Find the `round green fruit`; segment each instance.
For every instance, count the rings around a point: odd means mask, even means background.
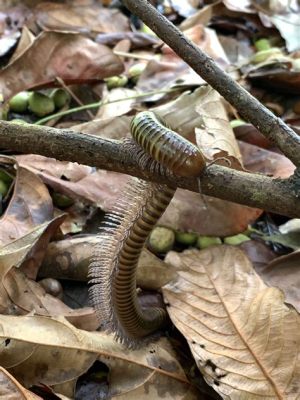
[[[242,243],[250,240],[251,239],[247,236],[243,234],[237,234],[237,235],[225,237],[224,239],[224,243],[226,244],[233,245],[238,245]]]
[[[207,236],[199,236],[197,242],[197,247],[201,249],[204,249],[211,246],[222,244],[222,242],[220,238],[219,237]]]
[[[51,93],[50,97],[54,102],[56,108],[61,108],[65,106],[70,100],[70,96],[69,93],[62,89],[56,89]]]
[[[29,97],[28,102],[29,100],[29,108],[36,116],[41,117],[45,116],[54,112],[55,108],[55,105],[53,99],[42,93],[36,92],[32,92]]]
[[[198,235],[194,233],[184,232],[179,232],[179,231],[175,233],[175,235],[176,241],[181,244],[188,246],[194,245],[197,239]]]
[[[119,87],[123,87],[128,83],[128,79],[126,76],[122,75],[120,76],[113,76],[106,79],[106,81],[108,89],[118,88]]]
[[[261,51],[268,50],[272,47],[269,40],[265,38],[260,38],[262,39],[257,40],[254,44],[257,51]]]
[[[158,227],[154,228],[150,235],[148,243],[151,250],[156,253],[165,253],[172,249],[173,246],[175,241],[175,235],[173,231],[167,228],[163,227]]]
[[[9,102],[9,107],[12,112],[18,113],[22,113],[26,112],[28,105],[29,93],[25,91],[23,91],[12,97]]]

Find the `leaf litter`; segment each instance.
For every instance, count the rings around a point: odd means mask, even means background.
[[[105,212],[111,208],[127,181],[128,176],[31,154],[19,154],[14,157],[1,157],[0,179],[4,184],[1,194],[0,245],[0,316],[2,343],[0,395],[26,399],[47,398],[50,392],[59,399],[95,398],[95,392],[103,398],[180,399],[254,399],[259,398],[296,399],[299,394],[299,252],[290,250],[299,248],[298,231],[264,233],[257,229],[256,221],[264,218],[263,211],[190,192],[179,190],[159,224],[180,233],[194,233],[200,238],[193,247],[203,242],[204,235],[222,240],[242,232],[250,240],[231,247],[220,245],[199,251],[177,241],[169,254],[154,254],[144,248],[137,274],[137,283],[144,291],[140,297],[143,305],[155,301],[148,292],[162,290],[172,322],[188,342],[192,354],[178,355],[185,339],[174,337],[173,329],[169,327],[168,338],[162,338],[133,351],[120,346],[106,332],[96,332],[99,326],[92,309],[83,302],[76,310],[69,307],[66,295],[76,297],[75,281],[81,291],[86,290],[87,270],[94,246],[98,241],[97,230]],[[129,137],[131,117],[139,110],[153,109],[175,130],[201,148],[209,162],[218,163],[237,169],[267,174],[277,178],[287,178],[294,173],[294,165],[247,123],[239,120],[239,115],[168,47],[142,24],[118,6],[117,1],[89,1],[65,4],[49,1],[15,5],[11,0],[1,6],[0,30],[1,52],[0,90],[3,101],[2,112],[4,119],[71,127],[82,133],[120,141]],[[179,2],[153,1],[154,5],[181,28],[188,37],[243,85],[247,79],[247,88],[263,103],[296,128],[300,109],[297,90],[299,79],[299,39],[297,34],[297,7],[276,2],[269,5],[230,1],[208,4],[195,0],[183,0]],[[6,102],[16,94],[25,91],[41,93],[51,98],[56,87],[69,91],[70,101],[56,107],[44,122],[26,105],[22,111],[10,109]],[[80,384],[81,377],[92,377],[91,367],[102,369],[96,362],[102,361],[109,370],[109,375],[102,371],[107,387]],[[271,48],[280,48],[280,54],[257,63],[253,62],[259,52],[256,41],[266,38]],[[57,298],[40,278],[49,278],[62,285],[63,290]],[[122,78],[125,86],[109,88],[109,77]],[[194,361],[213,391],[196,375]],[[79,109],[91,100],[95,102],[88,113]],[[280,258],[271,242],[282,243]],[[130,71],[141,63],[141,71],[134,77]],[[37,395],[27,389],[38,384]],[[278,227],[283,223],[273,216]]]

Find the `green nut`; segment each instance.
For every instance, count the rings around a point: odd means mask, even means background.
[[[252,63],[257,64],[261,63],[268,60],[269,59],[274,59],[277,57],[283,56],[283,54],[281,50],[278,48],[274,47],[266,50],[259,51],[252,56],[251,61]]]
[[[175,235],[173,231],[167,228],[163,227],[158,227],[154,228],[150,235],[148,243],[151,250],[156,253],[165,253],[172,249],[173,246],[175,241]]]
[[[137,63],[130,67],[128,71],[128,76],[132,81],[136,83],[142,73],[145,69],[146,68],[146,64],[142,63]]]
[[[258,52],[261,51],[268,50],[272,47],[270,42],[269,40],[265,38],[260,38],[262,39],[257,40],[254,44],[255,47]]]
[[[0,180],[0,195],[3,197],[7,194],[9,189],[9,185],[2,180]]]
[[[105,80],[107,84],[108,89],[118,88],[119,87],[123,87],[128,83],[128,79],[126,76],[122,75],[120,76],[114,76],[110,77]]]
[[[201,249],[203,249],[212,246],[222,244],[222,242],[220,238],[219,237],[209,236],[199,236],[197,242],[197,247]]]
[[[39,117],[42,117],[49,114],[53,113],[55,109],[55,105],[53,99],[42,93],[36,92],[31,92],[29,98],[29,108],[33,113]]]
[[[177,231],[179,232],[175,232],[175,238],[178,243],[188,246],[194,245],[197,239],[198,235],[194,233],[185,232],[181,232]]]
[[[56,89],[51,93],[50,98],[54,101],[55,107],[60,109],[61,108],[65,106],[70,100],[70,96],[69,93],[64,90],[59,88],[60,89]]]
[[[12,97],[9,102],[9,107],[12,112],[21,113],[25,112],[27,109],[28,105],[29,93],[25,91],[23,91]]]
[[[57,192],[53,192],[52,195],[53,204],[57,207],[62,208],[66,208],[71,206],[74,204],[74,200],[67,196],[63,194]]]
[[[250,240],[251,239],[247,236],[243,234],[237,234],[237,235],[225,237],[224,239],[224,243],[226,244],[233,245],[238,245],[242,243]]]
[[[230,125],[232,129],[233,129],[240,126],[247,124],[245,121],[239,119],[235,119],[235,120],[230,121]]]

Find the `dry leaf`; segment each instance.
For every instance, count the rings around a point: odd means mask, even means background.
[[[13,62],[1,70],[0,75],[0,90],[5,100],[17,93],[24,90],[42,87],[57,86],[57,76],[67,84],[76,83],[97,82],[106,77],[120,74],[123,70],[123,65],[120,59],[107,47],[96,43],[89,39],[77,34],[48,31],[40,34],[28,48]]]
[[[283,155],[272,152],[273,151],[266,150],[250,144],[249,143],[239,142],[240,148],[243,156],[244,166],[252,172],[258,172],[267,174],[271,174],[275,178],[287,178],[292,175],[295,169],[294,165],[288,158]]]
[[[235,157],[240,163],[242,159],[239,148],[231,127],[230,126],[226,112],[222,102],[221,96],[214,90],[209,87],[205,87],[206,91],[203,90],[202,102],[197,104],[195,109],[202,119],[200,125],[196,127],[196,138],[198,146],[204,153],[207,158],[213,159],[215,154],[224,151],[230,156]]]
[[[84,282],[87,281],[88,271],[88,267],[95,248],[95,244],[102,240],[96,235],[87,235],[83,237],[67,239],[56,242],[52,242],[48,245],[45,257],[39,272],[39,277],[50,277],[58,279],[64,279],[75,280]],[[137,285],[143,289],[156,290],[160,288],[173,278],[173,273],[163,261],[144,248],[138,263],[137,278]]]
[[[40,179],[39,177],[26,169],[17,165],[15,159],[1,156],[0,160],[1,162],[18,166],[13,195],[4,215],[0,218],[0,247],[24,236],[40,225],[47,221],[50,222],[53,217],[53,209],[52,200],[46,187]]]
[[[299,332],[300,324],[299,314],[285,305],[282,292],[275,288],[268,288],[254,271],[251,264],[243,252],[236,247],[224,246],[218,246],[202,251],[192,250],[179,254],[171,251],[166,260],[176,268],[178,279],[163,288],[165,300],[169,305],[168,310],[173,323],[187,339],[194,357],[207,382],[225,399],[239,400],[270,399],[297,399],[300,392],[300,336]]]
[[[110,367],[110,396],[121,396],[134,398],[137,394],[139,399],[151,400],[162,398],[166,400],[191,400],[202,399],[189,383],[168,342],[164,339],[146,346],[138,350],[129,350],[114,341],[113,336],[98,332],[87,332],[76,329],[63,319],[53,319],[44,317],[32,316],[15,317],[0,315],[0,334],[2,341],[0,355],[0,362],[26,386],[41,383],[51,385],[69,381],[75,379],[88,369],[97,357]],[[17,350],[19,357],[18,364],[11,362],[10,355],[15,355]]]
[[[76,32],[84,32],[94,33],[107,32],[109,33],[129,30],[129,23],[127,17],[116,9],[112,9],[102,8],[97,1],[96,3],[90,0],[90,4],[82,4],[73,2],[66,4],[56,4],[52,2],[42,2],[36,7],[35,12],[38,24],[45,30],[50,30]]]
[[[106,119],[113,117],[118,117],[128,113],[133,109],[133,105],[136,103],[136,99],[131,98],[138,94],[136,90],[125,88],[116,88],[109,91],[106,96],[103,96],[102,100],[104,103],[124,98],[124,101],[114,103],[110,104],[105,104],[98,110],[96,118]]]
[[[10,374],[4,368],[0,367],[0,400],[42,400],[42,398],[38,396],[26,389]]]
[[[268,285],[277,287],[283,291],[286,297],[286,302],[293,305],[297,310],[300,314],[300,276],[299,272],[300,268],[300,251],[295,252],[279,257],[271,262],[267,265],[262,268],[257,269],[257,271],[262,278]]]

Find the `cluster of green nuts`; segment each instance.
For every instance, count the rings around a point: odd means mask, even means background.
[[[24,91],[19,93],[10,99],[9,103],[9,107],[10,111],[20,114],[30,111],[38,117],[43,117],[52,113],[57,109],[64,107],[70,100],[70,95],[65,90],[61,89],[54,89],[49,95],[44,93],[38,92],[30,92]]]
[[[146,67],[146,63],[137,63],[133,65],[128,69],[127,75],[123,75],[108,77],[110,78],[105,79],[105,81],[109,90],[112,89],[116,88],[125,87],[128,83],[129,81],[134,84],[136,84],[140,76]]]
[[[223,243],[231,245],[238,245],[246,241],[250,240],[248,236],[244,234],[238,234],[233,236],[229,236],[222,239],[220,237],[210,236],[205,236],[190,232],[186,232],[174,231],[168,228],[159,226],[154,228],[150,235],[148,242],[148,246],[150,250],[157,254],[163,254],[169,251],[177,246],[184,247],[196,247],[200,249],[203,249],[211,246],[218,245]]]

